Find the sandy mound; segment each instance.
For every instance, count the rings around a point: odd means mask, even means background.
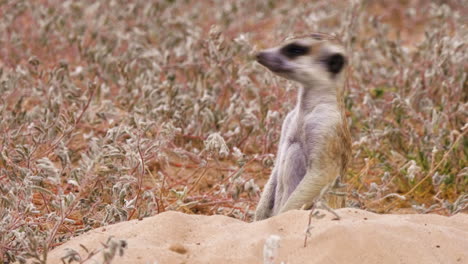
[[[272,235],[280,236],[279,247],[274,263],[373,263],[426,263],[468,263],[468,214],[460,214],[450,217],[435,215],[379,215],[360,210],[346,208],[337,211],[342,218],[338,221],[332,221],[330,214],[319,220],[313,218],[311,234],[306,248],[303,247],[304,235],[308,220],[308,211],[291,211],[276,217],[261,222],[247,223],[223,216],[188,215],[176,212],[168,212],[140,221],[130,221],[94,230],[75,238],[52,251],[49,256],[49,263],[60,263],[60,257],[64,255],[64,248],[72,248],[83,253],[80,243],[90,249],[99,249],[110,235],[127,241],[128,246],[123,257],[116,257],[112,263],[228,263],[263,263],[265,241]],[[102,261],[102,255],[98,254],[95,259]]]

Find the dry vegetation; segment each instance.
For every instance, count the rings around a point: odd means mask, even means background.
[[[250,221],[262,187],[270,172],[274,161],[282,119],[295,103],[295,84],[277,78],[253,61],[252,56],[256,50],[281,42],[285,37],[318,31],[336,34],[348,48],[351,65],[345,90],[347,111],[353,138],[353,161],[347,177],[348,205],[382,213],[400,211],[405,208],[422,213],[452,214],[465,210],[468,202],[467,75],[468,57],[467,48],[466,1],[331,1],[202,1],[177,0],[135,1],[36,1],[0,0],[0,261],[7,263],[31,258],[43,264],[49,250],[74,236],[96,227],[153,215],[169,210],[200,214],[223,214]]]

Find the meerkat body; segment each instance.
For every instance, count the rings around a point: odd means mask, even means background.
[[[336,42],[322,35],[315,34],[306,38],[295,39],[283,46],[260,52],[257,56],[257,61],[278,75],[301,83],[296,106],[287,116],[283,123],[275,166],[269,180],[265,186],[256,211],[255,220],[261,220],[292,209],[310,208],[323,189],[331,185],[337,177],[344,176],[351,149],[349,131],[345,117],[342,97],[343,75],[343,70],[346,64],[343,48]],[[335,203],[334,207],[343,206]]]

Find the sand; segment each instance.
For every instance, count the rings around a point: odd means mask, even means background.
[[[337,210],[341,220],[332,220],[333,216],[328,213],[321,219],[313,219],[307,246],[304,248],[304,239],[309,215],[308,211],[292,211],[260,222],[248,223],[224,216],[189,215],[177,212],[167,212],[138,221],[134,220],[96,229],[74,238],[50,252],[47,263],[61,263],[60,258],[65,255],[65,248],[72,248],[86,256],[80,244],[84,245],[89,249],[101,249],[110,236],[115,240],[121,239],[126,241],[128,245],[122,257],[116,256],[112,263],[156,263],[160,264],[171,263],[240,263],[244,264],[275,263],[340,263],[359,264],[363,263],[382,264],[438,263],[442,264],[457,263],[468,263],[468,214],[459,214],[449,217],[437,215],[380,215],[356,209],[346,208]],[[263,260],[266,239],[271,246],[267,247],[271,262]],[[103,256],[101,252],[93,258],[102,263]],[[274,251],[275,241],[279,247]]]

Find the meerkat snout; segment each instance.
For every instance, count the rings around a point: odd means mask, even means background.
[[[288,65],[287,60],[286,60],[278,53],[274,51],[261,51],[263,52],[259,52],[256,56],[257,62],[266,67],[271,71],[278,74],[285,73],[290,71],[293,69]]]

